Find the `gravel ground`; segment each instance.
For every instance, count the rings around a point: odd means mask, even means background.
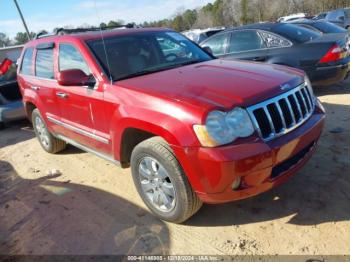
[[[123,170],[101,159],[72,147],[57,155],[51,155],[44,152],[37,141],[29,124],[25,121],[15,123],[0,132],[0,254],[186,254],[248,254],[273,255],[278,254],[315,255],[350,254],[350,114],[350,80],[340,85],[315,90],[327,110],[326,126],[315,154],[306,166],[295,176],[283,185],[259,196],[250,199],[222,205],[204,205],[200,211],[184,225],[176,225],[159,221],[150,214],[137,194],[133,185],[129,169]],[[52,169],[60,170],[60,174],[49,174]]]

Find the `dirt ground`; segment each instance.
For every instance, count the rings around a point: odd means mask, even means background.
[[[283,185],[264,194],[247,200],[221,205],[204,205],[200,211],[184,225],[176,225],[160,221],[151,215],[137,194],[133,184],[129,169],[123,170],[101,159],[72,147],[57,155],[46,154],[41,148],[29,124],[24,121],[13,124],[0,132],[0,254],[199,254],[262,254],[309,254],[350,254],[350,81],[341,85],[315,90],[327,110],[327,123],[316,153],[306,166],[294,177]],[[51,176],[47,172],[57,168],[62,174]]]

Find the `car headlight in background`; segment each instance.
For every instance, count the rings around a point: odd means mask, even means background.
[[[202,146],[209,147],[213,147],[227,144],[232,142],[240,137],[248,137],[254,133],[254,128],[250,118],[246,110],[238,107],[229,112],[224,112],[216,110],[209,113],[207,117],[205,125],[194,125],[194,130]]]

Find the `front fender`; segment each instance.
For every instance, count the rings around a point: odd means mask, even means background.
[[[192,128],[191,121],[185,115],[177,114],[176,117],[169,114],[169,112],[159,112],[141,108],[126,106],[124,107],[119,107],[117,111],[114,114],[111,124],[111,135],[113,142],[114,155],[116,159],[120,159],[120,155],[123,133],[129,128],[133,128],[145,131],[161,137],[171,146],[186,147],[199,146],[199,143]]]

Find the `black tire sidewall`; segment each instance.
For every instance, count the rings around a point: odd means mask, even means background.
[[[156,150],[152,147],[147,147],[143,145],[138,145],[134,150],[132,154],[131,161],[131,169],[134,183],[138,192],[142,199],[149,209],[159,217],[164,220],[172,222],[179,220],[185,212],[185,208],[184,204],[188,201],[185,193],[184,195],[185,185],[179,176],[179,172],[183,172],[179,164],[175,158],[177,166],[174,166],[174,162],[167,160]],[[144,193],[141,187],[138,168],[140,163],[143,158],[148,156],[155,158],[167,171],[170,179],[175,189],[176,201],[175,208],[169,212],[163,212],[153,206],[149,201],[148,197]]]
[[[32,118],[33,128],[37,138],[42,148],[47,152],[52,152],[53,150],[53,138],[51,134],[47,128],[46,122],[44,120],[38,109],[35,109],[32,114]],[[49,138],[48,141],[48,147],[45,147],[40,139],[38,132],[36,128],[35,121],[36,117],[37,118],[39,117],[44,124],[45,128],[48,133]]]

